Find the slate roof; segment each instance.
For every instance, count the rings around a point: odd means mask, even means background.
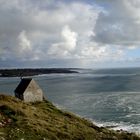
[[[33,79],[29,78],[23,78],[15,90],[15,93],[22,94],[23,94],[26,89],[31,81]]]

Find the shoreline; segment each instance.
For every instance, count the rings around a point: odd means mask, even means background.
[[[1,123],[0,132],[4,134],[2,137],[8,139],[12,137],[12,139],[18,139],[22,137],[22,138],[29,139],[41,139],[43,138],[51,140],[55,138],[60,139],[77,139],[81,140],[83,139],[87,140],[92,139],[96,139],[100,140],[107,139],[129,139],[127,140],[135,139],[139,140],[140,139],[139,135],[134,134],[136,133],[131,133],[127,131],[120,130],[120,131],[111,130],[105,127],[99,127],[88,119],[82,118],[78,116],[73,113],[65,111],[59,109],[49,101],[45,100],[41,102],[31,103],[26,103],[16,98],[15,97],[2,95],[0,93],[0,98],[1,102],[0,107],[1,108],[0,113],[0,121]],[[52,119],[53,121],[54,119],[53,124],[52,123]]]
[[[129,132],[133,132],[137,133],[138,132],[139,134],[139,131],[134,131],[139,129],[137,129],[139,126],[139,124],[136,124],[136,125],[132,123],[131,125],[129,122],[125,123],[122,124],[122,123],[115,124],[117,125],[114,127],[114,122],[116,121],[112,122],[108,122],[110,121],[106,122],[95,121],[92,119],[91,119],[95,124],[97,122],[97,125],[103,127],[101,126],[106,127],[107,127],[111,128],[112,130],[111,126],[112,127],[113,126],[115,130],[119,130],[122,129]],[[138,94],[140,92],[136,92],[128,91],[130,92],[123,91],[123,96],[124,94],[127,98],[127,95],[131,95],[132,93],[138,93],[135,95],[136,94],[132,94],[136,96],[137,95],[140,95]],[[122,93],[122,91],[120,91],[116,92],[120,94],[117,94],[117,96],[121,95]],[[116,95],[111,93],[115,93],[114,92],[110,92],[109,95],[111,94],[112,95]],[[14,77],[8,77],[12,79]],[[103,93],[102,92],[100,96],[102,96]],[[133,120],[132,118],[130,121]],[[98,95],[100,93],[99,91]],[[89,119],[91,118],[86,118]],[[131,128],[134,127],[133,129]],[[5,76],[4,78],[6,78]],[[88,95],[87,93],[86,95]]]
[[[90,121],[94,124],[99,127],[103,127],[109,129],[109,130],[120,131],[120,132],[122,131],[130,133],[134,133],[140,135],[140,128],[139,130],[135,130],[139,128],[138,126],[136,127],[134,127],[134,124],[133,124],[128,125],[128,123],[120,122],[121,123],[113,122],[100,122],[91,118],[85,117],[74,112],[73,112],[65,107],[60,105],[53,102],[52,102],[57,108],[63,111],[71,112],[75,115],[81,118],[83,118]]]
[[[0,69],[0,77],[22,77],[35,76],[45,74],[67,74],[76,73],[80,73],[74,69],[68,68],[38,68],[36,69]]]

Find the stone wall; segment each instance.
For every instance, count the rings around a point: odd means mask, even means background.
[[[39,101],[43,101],[43,92],[37,83],[33,80],[32,79],[29,85],[25,91],[23,95],[23,98],[25,102],[32,102]]]

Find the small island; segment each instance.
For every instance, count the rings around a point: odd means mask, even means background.
[[[25,69],[0,69],[0,77],[17,77],[28,76],[32,76],[44,74],[64,74],[79,73],[75,70],[70,68],[27,68]]]

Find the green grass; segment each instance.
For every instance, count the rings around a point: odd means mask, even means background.
[[[59,110],[51,103],[47,101],[32,103],[25,103],[13,97],[9,96],[0,95],[0,123],[9,120],[11,120],[3,126],[0,126],[0,140],[3,138],[6,140],[23,140],[21,139],[28,140],[140,140],[140,138],[134,134],[132,133],[124,132],[122,131],[118,132],[104,128],[100,128],[98,127],[88,120],[79,117],[74,115],[74,114]]]

